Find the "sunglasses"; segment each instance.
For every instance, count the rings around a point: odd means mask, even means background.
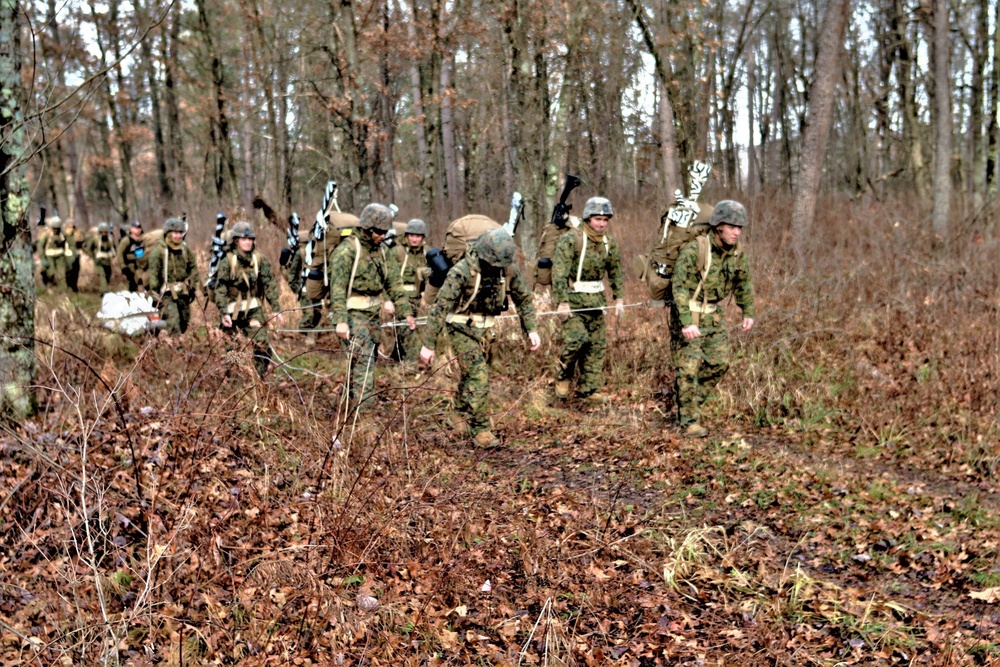
[[[371,233],[376,235],[380,235],[384,236],[388,233],[388,229],[385,229],[371,228]]]

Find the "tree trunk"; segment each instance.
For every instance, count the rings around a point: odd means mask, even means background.
[[[850,7],[850,0],[830,0],[823,23],[815,70],[816,74],[810,93],[809,115],[805,133],[804,144],[798,182],[793,205],[792,224],[796,254],[800,267],[804,267],[805,257],[804,252],[806,243],[812,231],[818,192],[825,157],[834,93],[841,69],[840,59]]]
[[[229,123],[226,111],[226,100],[223,64],[214,43],[212,29],[210,25],[204,0],[196,0],[199,26],[207,50],[210,63],[212,88],[215,102],[213,124],[217,131],[213,138],[215,143],[216,157],[215,185],[217,197],[234,204],[238,198],[237,187],[238,183],[229,133]]]
[[[171,185],[167,167],[162,118],[160,106],[159,84],[156,74],[150,35],[146,35],[141,41],[141,50],[148,87],[154,138],[155,155],[160,197],[160,210],[163,215],[173,208],[173,189]],[[148,11],[144,12],[146,21],[154,13]]]
[[[23,125],[21,63],[24,54],[21,49],[21,20],[23,9],[17,0],[0,0],[0,82],[0,105],[5,111],[0,120],[0,224],[2,228],[0,239],[0,281],[5,287],[0,293],[0,419],[15,424],[34,414],[37,406],[34,391],[36,371],[34,336],[35,285],[30,224],[27,212],[30,194],[24,172],[26,149]]]
[[[454,64],[454,57],[448,52],[441,67],[441,122],[443,155],[446,179],[447,195],[449,217],[454,218],[459,214],[461,203],[461,196],[459,183],[457,157],[455,147],[455,136],[452,106],[455,93],[452,83]]]
[[[994,12],[993,57],[990,77],[989,100],[989,115],[985,183],[985,188],[988,194],[992,196],[995,192],[995,186],[997,179],[998,151],[1000,147],[1000,123],[998,123],[998,114],[1000,114],[1000,3],[996,3]]]
[[[938,243],[943,243],[948,236],[950,217],[952,138],[951,77],[950,4],[949,0],[937,0],[934,4],[934,35],[933,39],[934,75],[935,142],[934,199],[932,219],[932,228]]]
[[[180,27],[180,3],[175,3],[171,11],[169,31],[163,30],[161,42],[161,55],[164,67],[164,82],[167,134],[169,138],[167,144],[169,161],[174,177],[174,190],[178,193],[182,207],[187,210],[187,176],[184,155],[184,139],[180,129],[179,110],[175,87],[175,74],[178,60],[177,49]]]
[[[758,183],[757,159],[754,139],[755,121],[755,101],[754,96],[756,88],[755,53],[754,44],[751,43],[747,51],[746,67],[747,73],[747,121],[748,133],[747,156],[747,195],[752,198],[757,195]]]

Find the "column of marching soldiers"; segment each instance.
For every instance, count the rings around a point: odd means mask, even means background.
[[[346,384],[352,407],[368,411],[374,402],[374,368],[379,355],[380,330],[388,326],[394,333],[392,355],[398,360],[433,365],[440,340],[447,341],[460,375],[450,427],[482,447],[499,446],[488,411],[490,351],[496,340],[495,325],[513,303],[530,351],[541,347],[532,288],[516,263],[513,233],[522,210],[516,193],[507,225],[477,214],[450,223],[443,249],[427,248],[428,225],[420,218],[397,223],[395,208],[371,202],[356,216],[332,209],[330,186],[307,243],[299,243],[298,217],[293,214],[279,264],[301,307],[297,328],[308,346],[314,344],[324,313],[350,353]],[[196,295],[212,293],[224,332],[252,340],[256,370],[263,377],[272,361],[267,329],[284,325],[277,281],[269,260],[256,247],[255,226],[242,216],[224,233],[225,216],[219,214],[208,281],[201,282],[194,254],[185,241],[186,222],[171,216],[157,231],[145,234],[139,221],[116,243],[110,223],[102,222],[84,236],[69,220],[44,215],[36,246],[44,285],[76,291],[81,251],[93,259],[102,293],[110,289],[115,261],[131,292],[142,290],[153,298],[164,328],[173,335],[186,332]],[[743,316],[738,329],[748,331],[754,326],[753,295],[747,259],[739,240],[748,219],[744,205],[727,199],[709,207],[696,201],[708,172],[707,164],[692,166],[692,195],[675,192],[676,203],[661,217],[662,233],[651,253],[638,258],[639,273],[650,293],[646,306],[668,309],[677,419],[685,435],[701,438],[709,433],[701,423],[702,405],[729,367],[730,344],[721,301],[732,295]],[[607,197],[589,197],[579,219],[571,215],[567,197],[580,180],[569,175],[560,200],[541,236],[533,287],[541,294],[548,289],[561,322],[561,342],[553,393],[559,402],[574,399],[584,404],[604,404],[610,397],[603,392],[607,345],[605,313],[624,316],[624,278],[618,243],[609,230],[615,211]],[[419,329],[416,313],[426,312]],[[382,325],[383,313],[393,321]]]

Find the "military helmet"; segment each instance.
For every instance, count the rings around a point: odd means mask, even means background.
[[[607,198],[601,197],[592,197],[585,203],[582,215],[584,221],[588,220],[595,215],[603,215],[610,218],[614,215],[611,202]]]
[[[740,203],[732,200],[724,200],[717,203],[712,214],[709,222],[710,226],[715,227],[721,224],[726,224],[738,227],[744,227],[748,224],[746,208]]]
[[[45,226],[52,229],[61,229],[63,224],[61,218],[57,215],[45,217]]]
[[[392,212],[388,207],[381,204],[371,203],[364,207],[359,217],[358,223],[358,227],[365,230],[377,229],[386,231],[391,228],[394,216]]]
[[[97,229],[99,233],[103,234],[111,232],[111,226],[109,222],[98,222]]]
[[[487,231],[477,238],[475,248],[479,258],[492,266],[499,268],[504,268],[508,266],[514,261],[515,251],[515,245],[512,236],[502,228],[495,228]]]
[[[184,232],[185,230],[183,221],[175,217],[170,217],[165,220],[163,227],[164,232]]]
[[[407,222],[404,232],[404,234],[408,235],[412,234],[426,236],[427,234],[427,225],[422,219],[412,219]]]
[[[256,239],[255,229],[251,223],[245,221],[241,221],[235,223],[232,229],[232,236],[233,240],[244,238]]]

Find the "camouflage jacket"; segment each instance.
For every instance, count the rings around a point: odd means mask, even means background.
[[[116,254],[116,248],[113,240],[110,235],[96,234],[91,234],[87,239],[83,250],[99,265],[109,265]]]
[[[336,324],[348,322],[348,297],[371,297],[378,300],[379,304],[357,309],[375,313],[380,306],[383,291],[394,303],[397,311],[403,317],[412,315],[412,309],[397,272],[390,270],[395,263],[388,258],[384,249],[374,246],[367,234],[361,233],[347,238],[337,246],[328,265],[330,293],[330,318]],[[358,259],[351,294],[347,294],[356,257]],[[358,258],[359,247],[362,254]]]
[[[754,298],[747,257],[738,245],[732,248],[724,249],[713,231],[709,232],[711,264],[697,301],[702,301],[703,295],[709,304],[717,304],[719,316],[723,311],[720,303],[732,292],[736,303],[741,309],[744,317],[754,318]],[[672,293],[682,326],[691,326],[694,322],[689,303],[701,280],[701,275],[698,269],[698,241],[694,240],[682,247],[675,264],[672,279]]]
[[[292,292],[298,297],[301,291],[303,280],[304,248],[300,245],[295,251],[284,270],[285,277]]]
[[[465,257],[451,268],[429,312],[424,340],[426,347],[433,349],[448,314],[458,312],[480,315],[498,315],[502,313],[507,293],[512,299],[517,309],[523,330],[527,333],[537,331],[532,294],[527,282],[521,274],[516,264],[512,264],[500,274],[499,279],[491,279],[484,274],[480,280],[479,290],[473,299],[476,274],[480,272],[478,258],[471,243]]]
[[[229,305],[242,309],[251,299],[266,300],[274,312],[280,311],[279,294],[278,285],[268,260],[256,250],[246,254],[234,248],[220,261],[217,271],[215,293],[215,302],[221,314],[229,314]]]
[[[553,259],[552,276],[552,291],[553,299],[556,304],[568,302],[572,308],[591,308],[604,306],[607,302],[603,291],[596,293],[571,292],[570,283],[576,281],[579,267],[579,280],[584,281],[602,281],[606,273],[609,278],[613,298],[617,300],[623,297],[623,275],[619,247],[616,240],[609,234],[605,234],[606,243],[595,243],[588,239],[581,268],[580,259],[585,231],[581,228],[568,230],[558,241]]]
[[[63,234],[61,230],[53,230],[46,228],[40,232],[37,242],[37,250],[42,257],[65,256],[67,247],[67,237]]]
[[[423,243],[416,248],[411,247],[405,243],[405,239],[393,249],[394,260],[397,267],[395,271],[400,278],[402,285],[416,285],[416,291],[406,291],[411,298],[419,297],[422,280],[421,270],[428,266]]]
[[[193,298],[198,291],[200,283],[197,265],[194,254],[183,241],[178,249],[169,248],[165,242],[161,242],[154,247],[148,256],[148,289],[155,294],[159,294],[169,292],[177,297]]]
[[[131,236],[127,236],[120,241],[117,251],[117,256],[118,264],[123,270],[127,269],[134,272],[146,270],[147,262],[146,252],[141,239],[137,240],[131,238]]]

